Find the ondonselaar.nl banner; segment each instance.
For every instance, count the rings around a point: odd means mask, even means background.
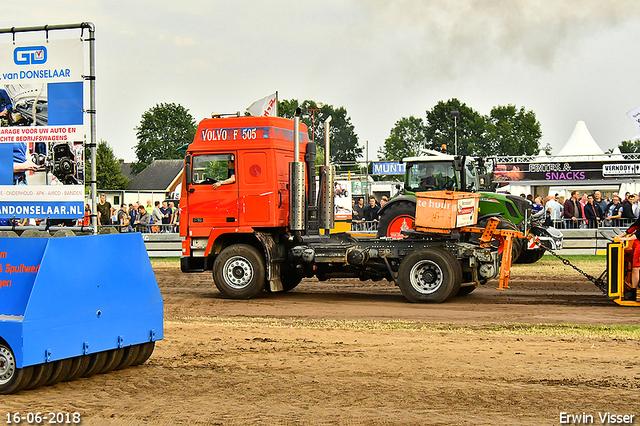
[[[84,49],[83,42],[78,38],[70,39],[33,41],[28,43],[15,43],[11,40],[0,43],[0,219],[42,218],[63,219],[81,218],[84,213],[84,192],[85,170],[84,145],[84,98],[83,93]]]

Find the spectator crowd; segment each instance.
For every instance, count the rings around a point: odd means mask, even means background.
[[[179,210],[173,201],[156,201],[152,204],[152,200],[147,200],[145,205],[139,202],[127,204],[123,203],[118,210],[107,201],[105,194],[100,194],[100,201],[97,205],[97,209],[98,223],[100,228],[107,227],[115,227],[120,232],[163,233],[174,233],[178,232],[179,220]],[[82,220],[85,225],[88,225],[91,212],[88,204],[85,208],[85,218]]]
[[[640,213],[639,195],[627,192],[622,200],[619,194],[614,192],[610,197],[604,197],[599,190],[589,194],[574,190],[568,199],[557,194],[548,196],[543,200],[539,194],[534,198],[530,195],[521,194],[520,196],[529,200],[532,204],[534,215],[544,210],[546,224],[562,229],[598,228],[603,227],[627,227],[636,220]]]
[[[356,198],[352,198],[352,230],[362,231],[367,230],[369,231],[378,229],[379,213],[380,209],[388,200],[388,196],[382,196],[380,202],[378,202],[374,194],[367,197],[367,205],[364,204],[365,197],[358,197],[356,202]]]

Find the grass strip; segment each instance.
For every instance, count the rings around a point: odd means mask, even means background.
[[[318,319],[280,318],[252,317],[182,317],[174,321],[168,320],[168,324],[194,323],[230,327],[265,327],[311,329],[340,330],[383,331],[413,331],[447,333],[460,333],[514,336],[531,336],[572,338],[640,340],[640,326],[626,325],[592,325],[570,324],[550,324],[492,323],[473,325],[439,323],[428,323],[416,321],[391,320],[387,321],[373,320],[340,320]]]

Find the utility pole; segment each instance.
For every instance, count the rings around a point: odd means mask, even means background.
[[[458,110],[453,110],[450,114],[452,118],[454,118],[454,150],[456,157],[458,154],[457,133],[457,119],[459,118],[460,114]]]

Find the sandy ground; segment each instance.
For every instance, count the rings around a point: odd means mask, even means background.
[[[397,289],[389,283],[351,280],[320,282],[307,279],[289,294],[268,294],[250,301],[223,300],[213,285],[210,273],[181,275],[177,263],[160,263],[153,266],[165,301],[165,336],[146,365],[0,397],[0,420],[6,422],[8,412],[80,412],[84,425],[176,425],[230,425],[253,424],[300,425],[459,425],[561,425],[561,413],[593,415],[593,424],[601,424],[598,414],[634,415],[634,423],[640,425],[640,330],[623,325],[638,326],[640,309],[619,307],[606,299],[594,285],[559,263],[544,260],[532,267],[516,267],[510,291],[498,292],[492,282],[469,295],[438,305],[408,304]],[[592,275],[605,264],[592,266]]]

